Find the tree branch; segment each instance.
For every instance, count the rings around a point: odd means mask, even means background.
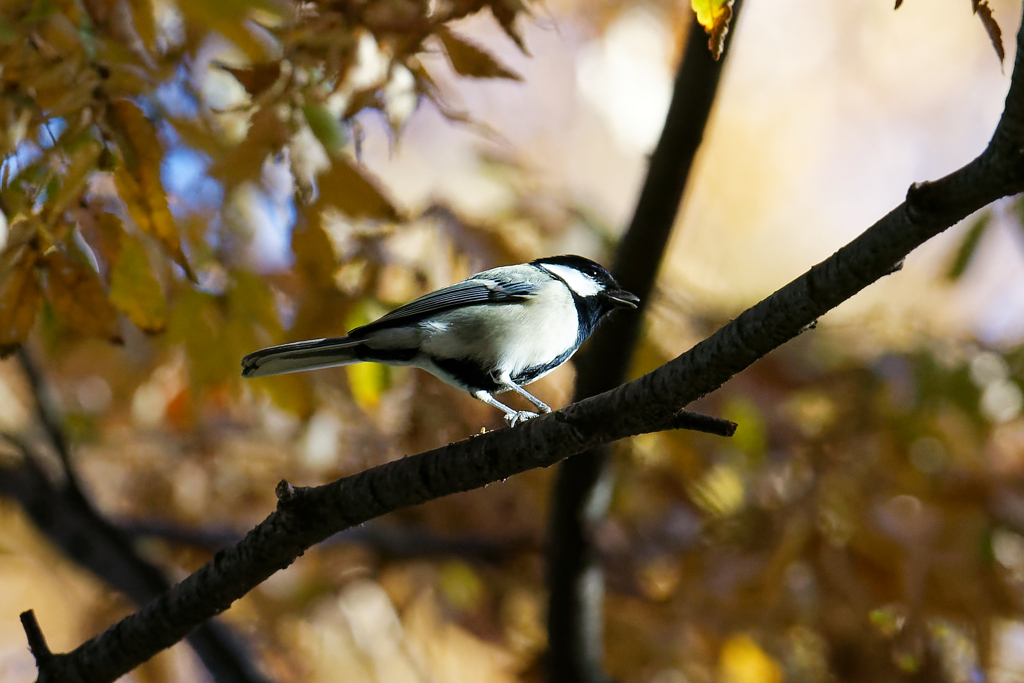
[[[586,398],[609,390],[625,381],[661,262],[678,213],[683,194],[711,112],[728,49],[718,62],[711,57],[701,25],[692,19],[684,53],[679,64],[669,110],[629,227],[618,244],[611,273],[624,288],[638,295],[641,301],[637,314],[612,318],[597,332],[577,361],[576,399]],[[603,669],[603,572],[599,551],[592,539],[594,526],[606,515],[613,472],[609,466],[610,450],[602,448],[575,455],[562,463],[552,495],[547,547],[547,582],[549,590],[547,676],[552,683],[599,683],[608,679]],[[729,42],[734,34],[742,2],[734,3]],[[721,435],[732,435],[727,428]]]
[[[27,443],[10,435],[3,436],[23,453],[23,462],[18,467],[0,467],[0,496],[16,501],[41,532],[70,559],[90,571],[140,606],[168,590],[170,584],[160,569],[143,559],[135,552],[132,541],[95,511],[78,492],[66,485],[56,488],[38,464],[38,457]],[[217,622],[207,622],[189,635],[188,641],[215,680],[221,683],[266,683],[267,679],[251,664],[252,655],[229,628]]]
[[[846,247],[750,309],[681,356],[637,380],[513,428],[484,434],[384,465],[314,488],[281,487],[293,492],[239,543],[217,554],[213,560],[154,601],[66,655],[56,655],[51,674],[40,674],[40,681],[77,680],[89,683],[110,682],[165,648],[171,646],[199,624],[222,611],[276,571],[290,565],[305,549],[342,529],[352,527],[396,509],[490,484],[535,467],[547,467],[573,454],[657,428],[688,403],[712,391],[770,351],[801,333],[806,326],[887,273],[915,247],[992,201],[1024,189],[1024,30],[1018,34],[1017,59],[1004,113],[989,148],[967,166],[935,182],[914,186],[904,201]]]
[[[60,485],[54,484],[39,465],[41,458],[28,442],[12,435],[0,435],[21,451],[24,459],[19,467],[0,467],[0,495],[18,502],[35,525],[70,559],[92,572],[138,605],[142,606],[171,587],[161,569],[141,558],[135,550],[131,539],[111,524],[97,511],[81,488],[71,457],[71,450],[63,431],[61,418],[49,392],[43,375],[24,346],[19,349],[18,356],[33,394],[36,416],[61,462],[64,480]],[[217,683],[267,683],[268,679],[253,666],[251,653],[229,628],[217,622],[209,622],[196,629],[188,638],[189,643]]]
[[[53,656],[47,644],[45,637],[37,620],[33,610],[28,610],[20,614],[20,620],[23,626],[29,646],[37,665],[37,668],[42,669],[47,667]]]

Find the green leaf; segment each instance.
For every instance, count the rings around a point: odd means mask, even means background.
[[[991,211],[984,211],[974,222],[966,233],[946,273],[946,279],[953,282],[958,281],[965,272],[979,245],[982,237],[991,220]]]
[[[307,105],[302,109],[306,119],[313,133],[331,156],[336,156],[341,150],[345,142],[345,134],[338,119],[325,107],[321,105]]]
[[[166,302],[158,282],[152,271],[148,255],[140,241],[127,234],[122,234],[120,238],[120,251],[110,275],[110,301],[140,329],[148,333],[162,332],[166,325]]]

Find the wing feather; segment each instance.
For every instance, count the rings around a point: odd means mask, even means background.
[[[394,310],[373,322],[350,331],[349,336],[358,336],[381,329],[418,321],[438,313],[474,305],[500,303],[510,303],[525,300],[537,290],[536,283],[524,282],[502,283],[486,279],[469,279],[425,295]]]

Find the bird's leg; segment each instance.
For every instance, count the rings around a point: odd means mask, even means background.
[[[504,412],[504,420],[510,427],[514,427],[519,423],[537,417],[537,414],[529,411],[517,411],[503,404],[495,399],[489,392],[481,390],[471,392],[472,396],[483,402]]]
[[[520,386],[512,382],[510,382],[508,386],[514,391],[525,398],[543,412],[548,413],[552,412],[552,409],[542,401],[535,397]]]

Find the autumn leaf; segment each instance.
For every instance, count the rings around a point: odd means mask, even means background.
[[[529,14],[528,7],[520,0],[494,0],[490,5],[492,13],[505,32],[517,45],[523,54],[529,56],[530,54],[526,47],[521,33],[515,25],[516,17],[521,13]]]
[[[38,311],[42,302],[42,291],[35,268],[35,252],[26,248],[21,257],[7,273],[0,275],[0,358],[6,357],[15,351],[25,340],[32,328]]]
[[[253,10],[257,9],[280,16],[284,15],[287,9],[283,4],[266,0],[178,0],[177,5],[185,16],[195,24],[217,32],[232,42],[255,62],[265,62],[280,57],[280,46],[272,35],[250,20]]]
[[[368,173],[353,166],[345,157],[335,157],[329,170],[317,177],[319,196],[314,208],[322,209],[328,206],[335,207],[346,215],[355,218],[363,217],[391,221],[399,220],[398,212],[391,203],[376,186]]]
[[[390,385],[390,370],[387,366],[375,363],[359,363],[345,367],[353,400],[363,411],[370,412],[379,404],[384,392]]]
[[[318,288],[333,289],[333,273],[337,265],[332,245],[322,226],[319,209],[310,209],[304,213],[308,220],[298,222],[292,232],[291,248],[296,258],[295,268],[297,272],[303,273]]]
[[[493,56],[471,41],[454,33],[446,27],[442,26],[437,30],[437,34],[441,39],[453,68],[460,75],[479,78],[503,78],[521,81],[522,77],[500,64]]]
[[[71,204],[79,199],[85,189],[89,174],[95,170],[102,148],[98,141],[91,139],[78,146],[71,154],[70,162],[59,191],[47,208],[49,212],[51,226],[57,219]]]
[[[256,98],[280,80],[282,72],[282,62],[270,62],[243,68],[221,67],[233,75],[252,97]]]
[[[691,0],[691,5],[696,15],[697,20],[709,36],[709,48],[714,59],[719,59],[724,46],[724,41],[727,34],[732,14],[732,8],[733,0]]]
[[[979,16],[1001,63],[1005,61],[1005,52],[1002,40],[1002,35],[1001,30],[998,24],[994,19],[992,10],[988,3],[988,0],[972,0],[972,8],[975,14]]]
[[[99,336],[117,344],[122,342],[118,328],[118,313],[108,298],[98,275],[91,268],[74,260],[54,248],[41,259],[46,275],[46,291],[47,297],[62,322],[73,331],[90,336]]]
[[[751,638],[745,635],[734,635],[725,642],[721,651],[721,679],[726,683],[781,683],[783,679],[783,673],[778,664]]]
[[[154,12],[153,0],[127,0],[132,12],[136,30],[146,47],[151,51],[155,50],[157,32],[156,23]]]
[[[311,130],[323,146],[330,156],[335,156],[340,152],[345,142],[345,135],[338,118],[322,105],[307,105],[302,109]]]
[[[166,324],[166,303],[158,282],[152,271],[149,259],[144,247],[137,239],[126,233],[121,233],[119,253],[110,273],[110,301],[121,311],[140,329],[148,333],[162,332]]]
[[[235,186],[247,180],[259,180],[263,164],[269,155],[278,153],[290,139],[292,131],[288,122],[281,119],[274,108],[263,108],[253,116],[245,139],[233,148],[225,153],[221,159],[211,167],[209,173],[214,177],[224,182],[227,187]]]
[[[152,125],[137,106],[128,100],[118,100],[111,105],[112,122],[117,124],[121,143],[125,147],[121,149],[125,163],[115,168],[114,179],[120,196],[125,203],[132,218],[141,230],[157,238],[169,252],[174,261],[180,265],[193,282],[196,278],[181,248],[181,243],[160,177],[162,149]]]

